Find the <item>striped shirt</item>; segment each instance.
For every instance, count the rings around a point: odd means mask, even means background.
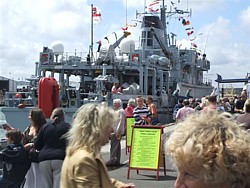
[[[151,115],[147,107],[145,106],[144,106],[141,108],[140,109],[137,105],[133,111],[133,116],[135,119],[135,125],[145,125],[146,123],[145,121],[140,118],[143,116],[147,116],[145,117],[150,118]]]

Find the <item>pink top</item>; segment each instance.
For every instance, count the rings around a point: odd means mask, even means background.
[[[117,94],[118,91],[117,90],[115,84],[113,87],[112,85],[111,93],[113,94]]]
[[[126,116],[128,117],[129,116],[133,116],[133,111],[135,107],[131,106],[127,106],[125,109]]]
[[[176,119],[180,120],[184,120],[187,115],[188,117],[188,115],[193,113],[196,111],[192,108],[187,106],[185,106],[183,107],[177,111],[176,118]]]

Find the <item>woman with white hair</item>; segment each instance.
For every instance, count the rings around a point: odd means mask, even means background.
[[[187,117],[184,121],[177,124],[177,128],[170,136],[166,143],[166,148],[167,152],[173,160],[179,172],[175,185],[175,188],[250,188],[250,134],[240,128],[232,119],[227,117],[223,114],[220,114],[216,111],[210,111],[208,112],[203,112]]]
[[[135,107],[135,99],[134,98],[130,98],[128,101],[127,107],[125,108],[125,112],[127,117],[132,116],[133,116],[133,111]]]
[[[125,188],[134,187],[134,184],[126,184],[116,180],[110,179],[108,174],[107,169],[100,156],[101,145],[102,146],[109,142],[109,137],[113,130],[112,124],[113,125],[117,123],[117,113],[112,109],[102,104],[89,103],[84,105],[78,109],[73,119],[72,127],[66,135],[68,142],[65,159],[62,166],[60,186],[62,188],[92,187],[102,187],[107,188],[114,187]]]

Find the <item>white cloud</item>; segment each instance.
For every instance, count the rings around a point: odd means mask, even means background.
[[[248,7],[244,10],[242,10],[238,18],[239,18],[239,20],[241,27],[244,33],[245,32],[248,36],[250,32],[250,6]]]
[[[144,4],[144,0],[123,0],[123,3],[125,7],[127,3],[127,7],[130,8],[138,8],[143,9]]]
[[[0,75],[8,77],[10,71],[12,76],[16,78],[20,75],[27,77],[34,73],[34,62],[39,60],[39,52],[42,51],[43,46],[49,46],[54,40],[62,40],[65,44],[65,49],[72,52],[75,50],[75,46],[79,47],[86,52],[88,47],[86,44],[89,40],[90,32],[89,26],[90,20],[90,6],[85,1],[77,0],[72,1],[64,0],[57,1],[43,0],[29,1],[31,0],[10,0],[8,1],[1,1],[0,5],[1,13],[1,18],[0,22],[3,27],[1,27],[0,40]]]
[[[227,1],[225,0],[202,0],[204,1],[200,0],[190,0],[188,1],[182,2],[181,7],[184,8],[186,7],[191,8],[196,11],[202,11],[212,9],[219,9],[223,7],[225,3],[228,3],[228,0]],[[178,4],[177,2],[176,4]]]
[[[201,31],[205,31],[209,29],[210,30],[208,38],[207,43],[206,53],[208,54],[208,58],[211,62],[211,69],[209,72],[214,74],[211,77],[212,81],[216,79],[216,72],[223,76],[223,78],[241,78],[245,77],[247,72],[249,72],[250,68],[249,62],[249,58],[248,54],[250,50],[250,46],[243,40],[238,40],[241,38],[237,38],[237,32],[241,29],[234,25],[232,25],[231,21],[220,16],[215,22],[202,28]],[[199,44],[204,46],[204,44]]]

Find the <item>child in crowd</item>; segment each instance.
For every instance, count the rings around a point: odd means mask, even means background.
[[[30,168],[30,163],[29,159],[28,154],[23,146],[21,142],[22,140],[22,132],[16,129],[10,129],[6,134],[7,144],[5,148],[1,151],[0,152],[0,161],[3,161],[3,175],[0,176],[0,187],[3,188],[19,188],[21,185],[29,168]]]

